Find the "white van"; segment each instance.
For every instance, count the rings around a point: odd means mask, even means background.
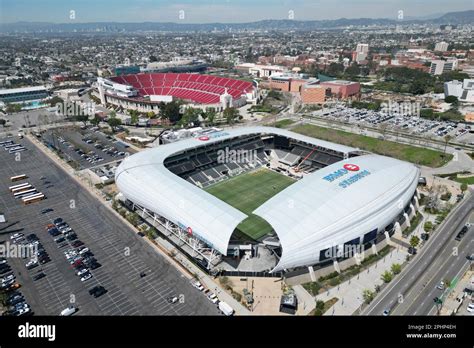
[[[225,302],[220,301],[218,305],[219,310],[220,310],[227,316],[232,316],[234,313],[234,311],[232,307]]]
[[[60,316],[69,316],[75,313],[78,309],[75,307],[71,306],[67,308],[62,311],[61,310]]]

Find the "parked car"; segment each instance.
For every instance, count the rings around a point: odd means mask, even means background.
[[[178,297],[176,296],[169,296],[171,297],[167,297],[168,304],[169,303],[173,304],[177,302],[178,302]]]
[[[197,282],[193,283],[193,286],[200,291],[203,291],[204,289],[204,288],[200,282]]]
[[[46,275],[46,274],[42,272],[38,273],[32,277],[33,281],[36,281],[41,279],[47,276]]]
[[[92,278],[92,274],[91,273],[87,273],[85,274],[79,279],[83,282],[88,280]]]
[[[89,294],[90,294],[96,298],[101,296],[107,292],[107,290],[102,286],[97,286],[89,290]]]

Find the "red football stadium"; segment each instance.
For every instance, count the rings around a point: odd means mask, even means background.
[[[209,75],[178,73],[149,73],[147,74],[137,74],[117,76],[106,79],[99,78],[99,86],[103,87],[103,92],[109,103],[116,104],[118,100],[123,100],[118,104],[123,104],[123,101],[140,103],[150,103],[169,102],[174,99],[181,99],[199,105],[213,106],[225,108],[229,106],[238,107],[246,104],[248,100],[252,100],[256,98],[257,94],[257,87],[251,82]]]

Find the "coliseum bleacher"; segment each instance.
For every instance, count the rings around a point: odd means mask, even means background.
[[[220,102],[220,96],[224,94],[226,90],[235,100],[250,92],[254,89],[252,82],[237,80],[215,76],[195,74],[163,73],[152,73],[150,74],[123,75],[111,78],[111,80],[121,84],[130,85],[137,89],[140,97],[144,97],[152,95],[171,96],[181,99],[188,100],[202,104],[214,104]]]

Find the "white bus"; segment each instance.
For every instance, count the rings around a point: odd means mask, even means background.
[[[29,193],[23,196],[21,196],[22,201],[23,200],[37,196],[43,194],[40,192],[32,192],[34,193]]]
[[[16,188],[10,191],[13,193],[23,192],[29,189],[33,188],[33,186],[29,184],[27,185],[22,187]]]
[[[9,187],[9,190],[12,191],[17,188],[19,188],[29,185],[29,183],[27,182],[25,183],[14,185]]]
[[[27,175],[23,174],[19,175],[13,176],[9,179],[13,182],[23,180],[28,178]]]
[[[14,198],[20,198],[25,196],[30,195],[37,192],[35,188],[31,188],[33,189],[24,190],[26,191],[17,192],[13,194]]]
[[[8,141],[4,141],[0,142],[0,146],[3,146],[13,144],[14,141],[12,140],[6,140]]]
[[[4,146],[5,150],[7,150],[11,148],[21,146],[20,144],[12,143],[11,144]]]
[[[18,152],[21,152],[26,150],[27,149],[23,147],[19,147],[14,149],[9,150],[9,152],[10,154]]]
[[[45,195],[43,194],[37,194],[39,195],[35,195],[35,196],[23,199],[23,204],[26,205],[40,201],[45,199]]]

